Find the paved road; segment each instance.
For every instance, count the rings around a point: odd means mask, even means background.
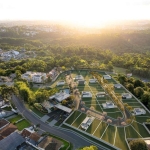
[[[66,140],[71,142],[73,145],[75,150],[76,149],[80,147],[92,145],[96,145],[94,144],[90,141],[84,139],[73,133],[65,131],[59,129],[54,127],[50,127],[49,125],[45,123],[40,120],[35,116],[27,109],[25,107],[21,100],[14,95],[13,94],[12,99],[13,101],[20,113],[22,113],[23,116],[29,120],[35,125],[40,124],[40,128],[45,131],[50,132],[50,133],[60,137]],[[99,150],[104,150],[104,148],[100,148],[100,144],[99,146],[97,145],[99,148]]]

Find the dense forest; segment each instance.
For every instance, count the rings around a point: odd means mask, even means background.
[[[65,68],[76,67],[74,68],[83,67],[94,68],[111,71],[113,70],[113,66],[119,67],[127,69],[127,73],[131,72],[135,75],[146,78],[150,77],[150,29],[140,30],[130,30],[110,29],[96,30],[97,33],[84,33],[80,32],[75,29],[59,26],[53,26],[53,31],[49,32],[38,30],[39,27],[34,26],[35,29],[29,29],[25,26],[16,26],[12,27],[1,27],[0,34],[0,48],[5,51],[12,49],[20,51],[24,47],[26,50],[25,54],[30,54],[29,58],[21,60],[14,60],[7,62],[1,61],[0,66],[0,75],[8,75],[12,72],[13,74],[17,69],[24,73],[26,70],[47,72],[55,66],[59,66]],[[37,32],[34,36],[27,36],[23,33],[31,31]],[[32,58],[32,50],[36,55],[36,57]]]

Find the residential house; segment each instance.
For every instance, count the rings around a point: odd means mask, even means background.
[[[57,84],[57,86],[61,86],[65,85],[65,81],[61,80],[63,81],[58,81]]]
[[[80,80],[84,80],[84,77],[82,75],[78,75],[73,79],[76,81]]]
[[[142,108],[134,108],[133,111],[135,115],[142,115],[146,114],[146,111]]]
[[[98,92],[96,95],[97,98],[101,97],[105,97],[106,93],[104,92]]]
[[[103,75],[103,78],[107,80],[107,79],[111,79],[111,76],[109,75]]]
[[[132,98],[132,95],[128,93],[123,93],[122,96],[123,99],[128,99]]]
[[[89,79],[89,83],[96,83],[97,81],[97,79]]]
[[[85,80],[78,80],[78,85],[85,85]]]
[[[52,137],[47,136],[47,137],[42,140],[38,145],[38,147],[39,147],[45,150],[59,150],[63,144],[61,141],[56,139]]]
[[[81,127],[86,130],[88,129],[88,128],[91,124],[95,118],[93,117],[86,117],[81,124]]]
[[[0,94],[0,107],[4,105],[5,103],[5,102],[2,96]]]
[[[21,75],[22,78],[27,80],[28,82],[39,83],[43,83],[47,78],[46,73],[36,72],[27,71],[27,72]]]
[[[55,99],[56,101],[60,103],[61,102],[71,96],[70,95],[70,94],[67,93],[62,91],[63,92],[57,93],[56,94],[49,97],[50,100]]]
[[[0,135],[4,138],[5,138],[18,129],[17,128],[15,125],[14,125],[10,123],[10,124],[6,126],[2,129],[0,131]]]
[[[88,91],[82,91],[82,97],[85,98],[92,98],[92,93]]]
[[[0,130],[1,130],[8,125],[9,125],[10,122],[4,119],[0,119]]]
[[[121,84],[114,84],[114,88],[120,89],[122,86]]]
[[[111,101],[106,101],[106,103],[102,103],[102,105],[104,109],[111,108],[116,108],[118,106],[114,105],[115,104]]]
[[[12,133],[8,136],[0,141],[0,149],[3,150],[14,150],[18,148],[16,147],[19,147],[23,142],[24,144],[25,140],[19,133],[15,132]]]

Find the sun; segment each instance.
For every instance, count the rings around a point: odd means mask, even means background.
[[[9,0],[2,0],[1,4],[2,3],[0,11],[1,14],[0,19],[8,19],[15,20],[13,19],[26,20],[35,20],[33,19],[40,20],[62,21],[70,23],[74,23],[75,25],[90,26],[100,26],[106,23],[108,23],[112,21],[121,20],[125,20],[146,19],[150,19],[150,5],[146,5],[142,4],[142,0],[87,0],[35,0],[28,0],[24,1],[16,0],[13,1]]]

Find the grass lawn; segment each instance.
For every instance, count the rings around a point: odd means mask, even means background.
[[[132,126],[129,126],[125,128],[126,134],[126,138],[141,138],[141,136],[136,132]]]
[[[94,120],[87,130],[85,131],[91,134],[93,134],[93,133],[101,121],[97,119],[94,119]]]
[[[109,125],[107,129],[103,135],[102,138],[102,140],[104,140],[109,143],[112,144],[114,143],[114,138],[111,137],[115,137],[115,135],[116,127]],[[110,137],[110,135],[111,135],[111,136]]]
[[[117,108],[110,108],[106,109],[103,109],[104,111],[110,113],[108,112],[112,112],[121,111]]]
[[[86,116],[87,115],[82,113],[72,125],[73,126],[77,128],[79,127],[79,126],[86,117]]]
[[[66,124],[67,123],[71,125],[74,120],[80,115],[78,114],[82,114],[80,113],[82,112],[76,111],[66,120]]]
[[[34,106],[30,106],[30,109],[36,114],[40,117],[43,117],[45,114],[36,109]]]
[[[136,121],[141,123],[146,122],[147,119],[150,119],[150,117],[145,117],[141,116],[143,117],[139,116],[135,116],[135,119]]]
[[[95,111],[102,112],[103,112],[103,111],[99,105],[97,104],[98,105],[94,105],[90,104],[92,105],[85,105],[89,108],[92,106],[93,106]]]
[[[137,103],[138,101],[134,99],[128,99],[130,100],[126,99],[122,99],[123,103],[128,103],[129,105],[131,101],[133,104],[133,102]]]
[[[116,119],[119,117],[123,117],[122,113],[120,112],[115,112],[113,113],[107,113],[107,116],[109,116]],[[105,111],[105,110],[104,109],[104,111]]]
[[[72,130],[86,138],[89,139],[94,142],[99,144],[100,145],[101,145],[111,150],[116,150],[116,149],[98,140],[93,138],[92,137],[80,132],[80,131],[77,130],[72,128],[65,125],[60,126],[62,127],[70,130]]]
[[[12,108],[10,107],[4,107],[6,108],[2,108],[2,110],[9,111],[11,111]]]
[[[109,79],[107,80],[109,84],[110,83],[116,84],[117,82],[113,79]]]
[[[118,94],[122,93],[124,93],[127,92],[123,89],[115,89],[115,93],[120,93]]]
[[[128,70],[120,67],[115,67],[113,66],[114,69],[112,70],[116,73],[122,74],[126,74],[126,70]]]
[[[115,145],[117,147],[118,147],[123,150],[128,150],[128,149],[127,145],[125,141],[125,137],[124,128],[117,128],[116,137],[114,146]]]
[[[26,120],[25,119],[21,121],[14,125],[18,126],[17,127],[19,131],[24,130],[22,129],[26,128],[30,126],[30,123]]]
[[[149,137],[150,135],[149,134],[143,125],[136,122],[133,122],[132,125],[136,130],[139,134],[140,133],[141,136],[144,137]]]
[[[135,103],[128,103],[129,106],[136,107],[141,107],[141,104],[137,102]]]
[[[16,117],[9,119],[9,122],[14,123],[22,118],[22,116],[21,115],[17,115]]]
[[[104,122],[101,122],[100,126],[99,126],[94,134],[94,136],[98,137],[99,139],[101,137],[103,133],[107,126],[108,125]]]

